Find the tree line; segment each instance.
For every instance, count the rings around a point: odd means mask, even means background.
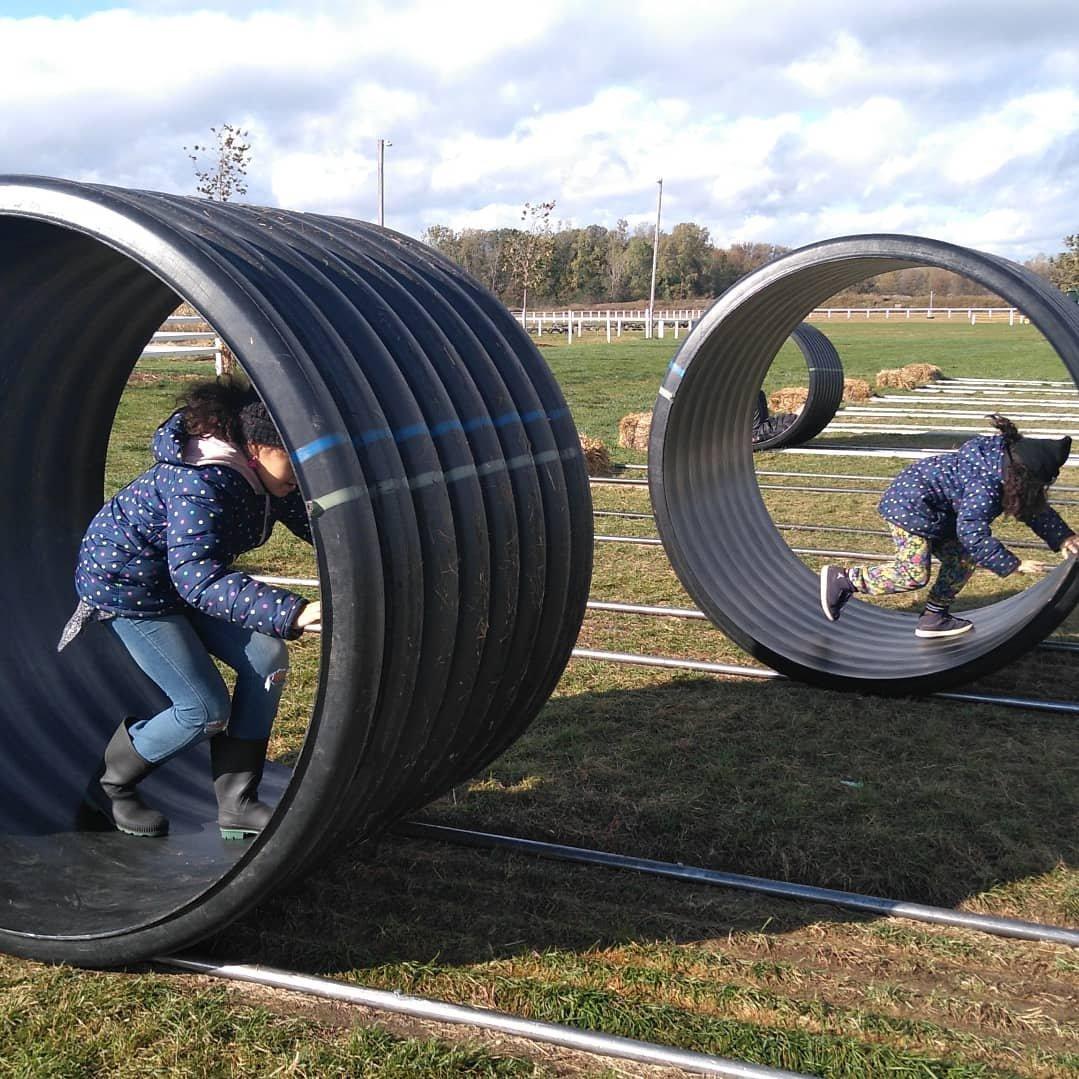
[[[613,229],[598,225],[552,228],[548,219],[554,202],[537,204],[547,211],[545,218],[529,203],[522,214],[523,228],[465,229],[458,231],[441,224],[428,227],[421,239],[456,262],[512,307],[555,307],[578,304],[647,302],[651,280],[654,228],[643,224],[631,230],[623,218]],[[685,221],[660,234],[656,273],[656,299],[666,303],[705,299],[719,295],[737,279],[790,249],[780,244],[739,242],[725,247],[714,244],[706,227]],[[930,296],[940,305],[969,303],[972,297],[986,297],[983,289],[960,275],[933,267],[917,267],[884,274],[856,285],[843,296],[869,304],[886,298],[924,304]],[[1029,259],[1024,265],[1062,289],[1079,288],[1079,236],[1068,236],[1061,255]]]
[[[618,303],[646,299],[650,292],[654,230],[646,225],[631,230],[623,218],[612,228],[592,224],[581,228],[561,227],[544,235],[541,224],[535,233],[546,243],[531,246],[538,251],[523,281],[521,253],[530,230],[505,228],[454,230],[440,224],[425,229],[422,239],[467,270],[508,304],[520,306],[527,290],[529,307],[601,302]],[[687,221],[661,233],[656,271],[656,298],[668,302],[718,295],[738,278],[789,249],[775,244],[739,243],[724,247],[713,245],[707,228]]]

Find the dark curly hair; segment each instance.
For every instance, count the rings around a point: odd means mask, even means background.
[[[1047,507],[1046,486],[1041,480],[1032,475],[1024,465],[1012,457],[1010,449],[1022,436],[1013,421],[999,414],[991,414],[988,418],[1003,437],[1006,457],[1003,473],[1002,508],[1005,514],[1023,522],[1027,522]]]
[[[177,400],[177,404],[183,411],[183,423],[185,432],[190,436],[216,437],[240,446],[243,441],[243,433],[240,421],[240,414],[244,407],[257,398],[246,383],[234,378],[222,378],[193,384],[187,392]]]

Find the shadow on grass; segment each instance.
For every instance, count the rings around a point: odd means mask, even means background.
[[[551,702],[530,732],[484,774],[420,814],[436,822],[947,906],[996,886],[1022,881],[1015,916],[1064,922],[1073,910],[1038,879],[1061,865],[1079,864],[1079,840],[1073,827],[1078,811],[1073,719],[930,701],[882,700],[819,691],[791,684],[750,685],[677,677],[662,683],[561,697]],[[579,950],[631,941],[705,941],[749,930],[787,931],[810,921],[853,919],[842,912],[595,868],[577,867],[388,836],[368,862],[350,848],[301,885],[276,897],[216,938],[210,947],[222,955],[323,971],[406,963],[468,963],[530,951]]]

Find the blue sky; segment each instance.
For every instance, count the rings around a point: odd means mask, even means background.
[[[516,223],[523,202],[555,198],[557,218],[571,224],[647,223],[654,212],[655,179],[664,176],[664,222],[697,221],[721,244],[749,240],[795,245],[854,232],[883,231],[929,235],[1021,258],[1060,250],[1064,235],[1079,231],[1079,2],[1061,0],[928,2],[912,0],[890,11],[836,2],[666,0],[662,3],[481,0],[324,0],[185,4],[169,0],[133,0],[122,9],[106,2],[0,2],[0,172],[37,173],[194,194],[194,173],[183,147],[206,140],[211,125],[236,122],[252,133],[249,201],[369,218],[375,214],[375,139],[391,138],[386,161],[386,223],[417,236],[428,224],[486,227]]]

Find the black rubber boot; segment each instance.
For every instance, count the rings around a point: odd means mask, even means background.
[[[106,747],[103,757],[104,768],[101,775],[91,783],[86,800],[111,821],[118,830],[130,835],[144,837],[161,837],[168,834],[169,822],[160,812],[144,805],[135,788],[137,784],[158,766],[140,757],[132,744],[128,728],[135,720],[128,718],[119,726]]]
[[[218,734],[211,739],[211,765],[219,812],[218,821],[222,838],[228,840],[239,840],[259,834],[267,824],[273,812],[272,808],[258,801],[258,787],[262,777],[268,740],[248,740],[233,738],[226,734]]]

